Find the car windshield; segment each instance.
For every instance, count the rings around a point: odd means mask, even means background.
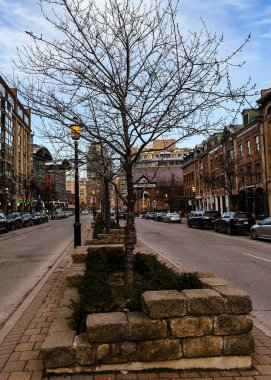
[[[5,219],[4,215],[1,215],[0,213],[0,219]]]
[[[247,215],[244,213],[235,213],[234,217],[237,218],[243,218],[248,219]]]
[[[209,217],[214,216],[215,216],[219,213],[215,211],[208,211],[206,212],[205,213],[206,216],[211,216]]]
[[[8,214],[7,217],[7,219],[12,219],[13,218],[13,214]]]

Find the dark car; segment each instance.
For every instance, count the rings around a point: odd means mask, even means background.
[[[22,228],[23,226],[23,224],[21,216],[18,212],[12,212],[14,213],[9,213],[7,216],[8,226],[9,224],[9,230],[11,230],[11,231],[17,228]]]
[[[33,224],[37,225],[43,223],[44,223],[43,218],[40,212],[34,212],[33,214],[32,212],[32,216]]]
[[[255,240],[258,239],[264,239],[271,240],[271,216],[260,221],[256,224],[252,225],[250,231],[250,235],[251,239]]]
[[[9,228],[9,226],[8,222],[4,213],[0,213],[0,231],[8,232]]]
[[[248,215],[244,212],[234,211],[236,212],[227,212],[223,213],[221,217],[215,220],[215,231],[217,232],[221,231],[230,235],[234,233],[249,233],[250,229],[250,221]]]
[[[64,212],[56,211],[58,212],[54,212],[51,217],[52,220],[57,220],[64,219],[65,217],[63,213]]]
[[[221,216],[219,215],[221,215],[219,211],[207,210],[198,210],[200,211],[195,211],[188,217],[187,224],[189,228],[194,227],[201,229],[210,228],[208,229],[213,229],[215,220]]]
[[[49,218],[46,212],[42,212],[40,213],[41,217],[43,223],[48,223],[49,219]]]
[[[127,213],[125,212],[119,211],[118,216],[119,219],[123,219],[126,220],[127,218]]]
[[[20,213],[22,220],[23,226],[26,227],[33,226],[33,222],[31,214],[26,212],[22,212]]]

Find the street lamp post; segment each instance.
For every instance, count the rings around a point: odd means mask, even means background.
[[[93,190],[92,195],[92,201],[93,215],[93,216],[94,221],[96,217],[95,202],[95,190]]]
[[[79,199],[79,185],[78,164],[78,141],[80,137],[80,133],[81,129],[80,125],[78,125],[78,123],[77,119],[74,119],[74,124],[70,126],[71,132],[71,136],[74,141],[74,150],[75,156],[74,154],[75,178],[75,221],[73,225],[74,227],[74,248],[78,247],[76,246],[81,246],[81,225],[80,220]]]
[[[116,198],[115,211],[116,223],[119,224],[119,198],[117,189],[115,187]],[[120,179],[115,179],[114,183],[115,183],[116,186],[118,186],[119,180]]]

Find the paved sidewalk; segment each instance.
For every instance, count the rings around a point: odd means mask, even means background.
[[[160,371],[137,373],[123,373],[97,374],[93,375],[89,374],[82,374],[47,377],[44,373],[41,357],[41,347],[52,322],[57,308],[65,288],[65,280],[67,271],[71,264],[70,252],[67,250],[55,265],[44,281],[38,288],[35,294],[22,305],[21,310],[11,317],[7,327],[0,331],[0,380],[65,380],[133,380],[176,379],[196,380],[200,379],[211,380],[271,380],[271,338],[254,326],[253,332],[255,340],[255,352],[253,355],[253,368],[249,370],[211,371],[178,371],[166,372]],[[150,250],[139,241],[138,250],[143,251],[148,251]]]

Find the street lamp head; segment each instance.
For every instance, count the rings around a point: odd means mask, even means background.
[[[192,186],[192,192],[195,193],[196,191],[196,190],[195,186]]]
[[[72,139],[75,140],[79,140],[79,139],[81,135],[81,127],[77,118],[75,118],[73,119],[73,123],[74,124],[70,125],[71,135]]]

